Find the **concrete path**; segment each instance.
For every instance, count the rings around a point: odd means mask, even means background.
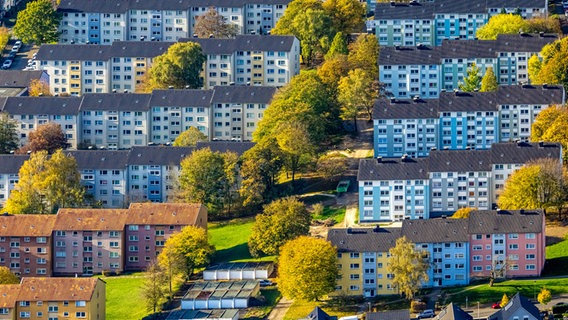
[[[272,310],[267,319],[270,320],[280,320],[284,319],[285,316],[293,301],[289,300],[284,297],[282,297],[275,307]]]

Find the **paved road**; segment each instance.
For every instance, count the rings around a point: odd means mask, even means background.
[[[267,319],[270,320],[282,320],[286,314],[291,305],[293,301],[287,299],[283,297],[282,297],[278,303],[272,310]]]

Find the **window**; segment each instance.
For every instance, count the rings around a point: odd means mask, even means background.
[[[86,301],[76,301],[75,304],[76,307],[85,307],[86,305]]]
[[[86,318],[86,312],[76,312],[76,317],[79,318]]]

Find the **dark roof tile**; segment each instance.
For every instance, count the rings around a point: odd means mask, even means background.
[[[539,233],[543,231],[543,223],[544,215],[542,211],[538,210],[476,210],[471,212],[468,221],[468,234],[492,234],[497,233],[501,234],[512,233]]]
[[[428,219],[424,220],[418,219],[416,220],[404,220],[402,226],[402,236],[404,236],[413,243],[435,243],[458,242],[468,242],[468,223],[467,219]]]
[[[388,252],[389,249],[395,246],[397,240],[401,235],[401,228],[384,228],[376,227],[374,228],[333,228],[329,230],[327,237],[327,241],[331,242],[333,246],[337,247],[338,252]]]

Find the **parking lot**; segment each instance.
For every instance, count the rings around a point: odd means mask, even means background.
[[[8,68],[4,67],[1,69],[14,70],[22,70],[28,66],[28,61],[33,58],[33,54],[37,52],[37,48],[35,48],[31,45],[22,44],[17,52],[13,51],[12,50],[16,44],[16,40],[10,40],[8,44],[4,49],[2,53],[2,66],[8,59],[12,60],[12,64]],[[29,70],[33,70],[31,67]]]

